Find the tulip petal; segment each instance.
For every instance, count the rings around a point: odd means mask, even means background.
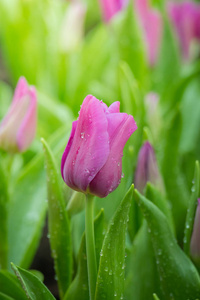
[[[67,145],[63,154],[61,162],[61,173],[64,180],[64,167],[66,159],[70,150],[71,146],[73,142],[74,137],[77,126],[78,121],[74,121],[73,123],[72,121],[72,128],[68,143],[67,144]]]
[[[28,148],[28,147],[34,139],[36,131],[37,115],[37,102],[36,91],[34,87],[30,87],[28,92],[27,95],[29,98],[30,103],[23,120],[22,121],[17,134],[17,142],[19,151],[23,151]]]
[[[101,101],[92,96],[90,95],[85,98],[81,108],[77,126],[72,144],[65,161],[63,174],[65,182],[72,188],[76,190],[86,191],[90,182],[96,175],[103,166],[107,160],[109,153],[110,149],[109,144],[109,136],[107,131],[108,123]]]
[[[90,192],[101,197],[105,197],[117,187],[121,181],[122,163],[123,149],[127,141],[131,135],[137,128],[136,124],[133,117],[124,113],[116,113],[107,115],[108,123],[108,130],[110,138],[110,152],[107,160],[105,164],[90,184]]]
[[[107,112],[112,113],[119,113],[120,111],[120,103],[121,102],[117,101],[113,103],[112,103],[107,110]]]

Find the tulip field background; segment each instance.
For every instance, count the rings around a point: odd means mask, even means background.
[[[11,154],[0,148],[0,300],[50,300],[54,299],[69,300],[91,300],[89,294],[84,226],[85,215],[83,194],[72,191],[63,181],[60,171],[61,158],[71,132],[72,122],[76,119],[84,98],[90,93],[110,106],[114,101],[120,101],[120,111],[133,115],[138,128],[127,142],[123,153],[121,182],[117,189],[104,198],[95,197],[94,216],[94,226],[98,272],[95,300],[196,300],[200,298],[200,215],[197,219],[200,177],[199,161],[200,157],[200,2],[170,2],[162,0],[143,0],[127,1],[101,0],[0,0],[0,122],[6,114],[13,97],[14,90],[20,77],[24,76],[30,85],[34,85],[37,91],[37,131],[35,139],[26,152]],[[136,180],[137,174],[143,168],[138,158],[141,147],[148,141],[154,150],[156,159],[149,161],[148,155],[141,158],[145,166],[142,179]],[[176,19],[174,6],[181,10]],[[194,246],[191,241],[195,226]],[[144,181],[145,189],[140,189],[141,181]],[[159,169],[155,174],[150,170]]]

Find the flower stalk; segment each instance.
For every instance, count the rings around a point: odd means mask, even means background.
[[[97,270],[96,257],[95,246],[94,233],[93,212],[93,201],[94,197],[90,194],[86,194],[86,205],[85,224],[86,244],[87,262],[88,276],[89,286],[90,300],[94,300],[95,298],[96,281],[97,277]]]

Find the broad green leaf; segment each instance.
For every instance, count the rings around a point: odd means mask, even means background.
[[[148,199],[156,205],[163,213],[166,217],[172,230],[174,231],[174,223],[171,210],[168,203],[166,198],[155,186],[151,185],[152,184],[148,182],[146,188],[146,192],[145,194],[147,199]]]
[[[44,165],[43,160],[43,153],[39,153],[22,171],[14,187],[14,191],[11,196],[11,200],[9,204],[8,233],[9,250],[8,261],[19,265],[24,268],[28,268],[32,260],[38,245],[46,214],[47,203],[46,202],[46,182]],[[54,151],[56,156],[60,161],[65,144],[66,146],[68,127],[62,128],[55,132],[50,141],[50,145]]]
[[[131,187],[125,196],[117,210],[114,216],[110,222],[108,230],[105,237],[100,255],[100,260],[98,274],[97,278],[96,293],[96,300],[104,299],[108,299],[110,300],[118,298],[123,297],[124,289],[125,260],[125,239],[130,206],[132,200],[133,186]]]
[[[134,193],[134,197],[138,204],[148,224],[149,231],[151,234],[152,243],[156,259],[157,266],[160,278],[160,284],[162,288],[163,295],[163,299],[169,300],[177,299],[186,300],[191,299],[195,299],[199,296],[200,292],[200,280],[199,275],[196,269],[193,264],[181,249],[178,245],[169,226],[169,223],[164,215],[156,206],[135,190]]]
[[[2,159],[0,156],[0,269],[7,269],[8,265],[8,256],[8,232],[7,228],[8,224],[7,225],[8,211],[8,202],[9,198],[8,193],[8,188],[7,179],[4,168],[3,163],[1,160]]]
[[[65,208],[65,204],[61,188],[60,186],[59,177],[54,157],[47,143],[42,139],[45,157],[45,163],[47,176],[48,206],[48,224],[52,257],[53,256],[56,273],[58,280],[59,291],[61,299],[63,297],[71,281],[72,275],[72,248],[71,235],[70,222]]]
[[[12,268],[20,282],[28,298],[28,299],[35,300],[55,300],[54,296],[53,296],[44,284],[34,275],[26,270],[23,269],[12,264]]]
[[[27,300],[26,294],[25,293],[18,282],[16,277],[12,274],[7,271],[2,271],[4,270],[0,271],[0,293],[1,293],[16,300]],[[1,295],[0,298],[1,300]],[[3,297],[2,300],[4,299]]]
[[[197,204],[197,199],[199,195],[200,174],[199,166],[199,162],[197,161],[196,161],[195,166],[195,171],[193,183],[192,188],[192,192],[189,203],[187,212],[185,228],[184,237],[184,241],[183,239],[184,245],[184,249],[185,253],[189,256],[190,250],[190,244],[195,215]]]
[[[182,127],[182,121],[181,116],[179,111],[175,111],[170,123],[163,133],[165,135],[165,139],[162,148],[162,153],[161,168],[166,188],[167,198],[170,201],[176,229],[178,238],[178,240],[182,240],[183,236],[183,231],[185,220],[187,205],[189,199],[189,195],[183,176],[180,171],[180,165],[179,158],[180,160],[179,151],[179,146]]]
[[[129,261],[127,265],[127,276],[125,280],[125,292],[124,292],[126,300],[144,300],[151,299],[152,295],[156,290],[157,294],[160,288],[159,281],[159,276],[157,271],[156,262],[151,240],[150,233],[148,232],[147,225],[146,221],[144,221],[134,240],[129,256]]]
[[[64,300],[74,300],[79,299],[79,298],[81,294],[81,300],[88,300],[89,298],[88,276],[87,273],[87,258],[86,251],[85,232],[82,237],[81,243],[78,256],[78,268],[77,273],[66,294],[64,298]],[[95,219],[94,223],[95,241],[96,254],[97,262],[97,267],[99,264],[100,253],[102,246],[104,234],[104,210],[102,209]]]

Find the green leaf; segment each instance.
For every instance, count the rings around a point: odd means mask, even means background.
[[[45,172],[43,162],[43,153],[41,152],[27,164],[20,174],[16,183],[14,186],[14,191],[10,198],[8,225],[8,234],[9,250],[8,261],[19,265],[24,268],[28,268],[32,260],[38,245],[46,214],[47,203],[46,202],[46,184]],[[69,129],[65,126],[55,132],[50,141],[50,144],[54,151],[59,161],[67,141],[66,133]]]
[[[16,300],[27,300],[26,294],[25,293],[18,282],[16,277],[7,271],[2,271],[4,270],[0,271],[0,293],[1,293]],[[1,295],[0,298],[1,300]],[[3,297],[2,299],[4,299]]]
[[[184,236],[184,241],[183,239],[184,245],[184,249],[185,253],[189,256],[190,252],[190,244],[195,215],[197,204],[197,199],[199,195],[200,174],[199,166],[199,162],[197,161],[196,161],[195,166],[195,171],[192,189],[192,192],[187,212],[185,227]]]
[[[170,87],[177,78],[179,76],[180,70],[180,52],[179,54],[177,39],[175,39],[173,30],[169,23],[168,18],[166,15],[166,9],[164,9],[163,12],[163,30],[161,47],[160,51],[160,55],[157,67],[155,70],[155,80],[157,88],[159,92],[168,92],[169,87]],[[167,99],[169,103],[169,98]]]
[[[0,300],[15,300],[15,299],[8,296],[0,292]]]
[[[60,175],[59,177],[54,157],[47,143],[42,139],[43,148],[44,148],[46,170],[47,174],[48,205],[48,224],[50,239],[51,251],[54,262],[56,273],[58,280],[59,291],[61,299],[63,297],[71,281],[72,275],[72,251],[71,232],[69,219],[65,208],[65,204],[59,180]]]
[[[165,137],[164,144],[162,147],[163,152],[162,155],[161,168],[166,188],[167,198],[170,201],[176,229],[177,233],[178,239],[182,241],[183,235],[183,228],[184,228],[187,205],[189,198],[189,194],[184,180],[183,175],[180,170],[180,164],[179,162],[180,158],[179,149],[179,145],[182,127],[182,121],[181,116],[179,110],[174,112],[172,119],[170,119],[169,127],[167,127],[163,133]]]
[[[153,294],[153,296],[154,300],[160,300],[156,294]]]
[[[121,203],[110,223],[108,230],[105,237],[100,255],[100,260],[97,280],[96,291],[96,300],[104,299],[108,299],[110,300],[118,298],[123,297],[124,289],[125,260],[125,239],[130,206],[132,198],[133,186],[131,186]]]
[[[8,266],[8,232],[7,227],[8,227],[7,223],[8,211],[8,191],[7,180],[5,172],[3,167],[3,163],[0,163],[0,269],[6,269]],[[2,159],[0,156],[0,160]]]
[[[125,299],[130,300],[139,300],[137,299],[144,300],[151,299],[151,296],[155,291],[158,292],[160,287],[159,282],[159,276],[157,271],[156,262],[151,240],[150,233],[148,232],[147,225],[146,221],[144,221],[134,240],[130,253],[128,257],[129,260],[127,266],[127,276],[125,282]]]
[[[145,47],[142,39],[141,32],[137,23],[136,16],[134,12],[133,5],[134,4],[130,3],[124,13],[121,19],[115,18],[116,22],[114,24],[114,32],[116,35],[117,50],[119,51],[120,60],[127,62],[131,69],[136,79],[141,83],[146,83],[147,67],[147,63],[145,55]]]
[[[79,299],[79,298],[81,294],[81,300],[88,300],[89,298],[88,276],[87,273],[87,262],[86,249],[85,232],[82,237],[81,243],[78,256],[78,268],[77,273],[66,294],[64,298],[64,300],[74,300]],[[94,223],[95,243],[97,262],[97,266],[99,265],[100,251],[101,251],[104,235],[104,210],[102,209],[95,219]]]
[[[166,197],[158,190],[157,190],[155,186],[148,182],[146,188],[146,192],[145,194],[147,199],[148,199],[152,202],[163,212],[167,219],[172,230],[173,232],[174,230],[174,223],[171,210],[170,209],[169,204],[167,201]]]
[[[21,284],[28,298],[28,299],[35,300],[55,300],[55,298],[54,297],[46,287],[36,276],[29,272],[21,268],[16,266],[12,263],[11,265],[13,270],[20,281]]]
[[[186,300],[190,299],[194,299],[198,297],[200,293],[200,280],[199,275],[196,269],[193,264],[181,249],[178,245],[169,226],[169,223],[164,215],[156,206],[135,190],[134,193],[134,197],[138,204],[148,224],[149,229],[151,236],[153,246],[156,259],[157,266],[160,277],[160,283],[162,288],[163,294],[163,299],[169,300],[176,299]]]

